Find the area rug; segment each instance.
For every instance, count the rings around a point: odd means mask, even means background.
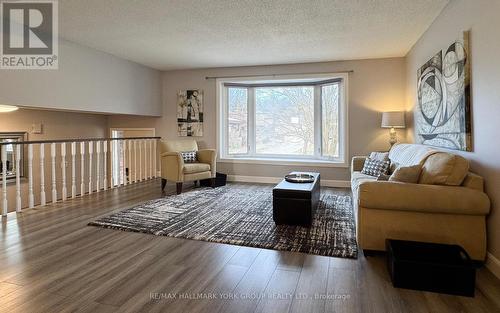
[[[310,228],[298,226],[275,225],[272,215],[272,186],[264,185],[230,184],[219,188],[200,188],[178,195],[152,200],[137,206],[100,218],[88,225],[166,236],[278,250],[300,252],[319,255],[349,258],[357,258],[357,248],[355,224],[351,196],[337,193],[330,189],[323,190],[318,207],[313,217],[313,222]]]

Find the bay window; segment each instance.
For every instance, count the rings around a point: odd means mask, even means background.
[[[346,94],[347,74],[322,75],[317,76],[309,75],[290,77],[275,77],[268,79],[231,78],[217,80],[218,100],[218,140],[219,156],[222,161],[236,161],[258,163],[312,163],[337,165],[346,165],[347,155],[346,139],[347,133],[347,106]]]

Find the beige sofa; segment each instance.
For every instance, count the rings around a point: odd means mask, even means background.
[[[183,183],[189,181],[195,181],[212,178],[216,176],[216,149],[205,149],[199,150],[196,140],[187,139],[185,140],[160,140],[162,189],[163,190],[167,181],[175,182],[177,187],[177,194],[181,194]],[[189,151],[197,151],[197,156],[198,162],[194,163],[185,163],[180,153]]]
[[[385,250],[385,242],[387,238],[441,243],[458,244],[465,248],[473,260],[484,261],[486,254],[486,218],[490,210],[490,201],[484,190],[482,177],[469,172],[469,162],[462,157],[417,144],[400,144],[394,146],[389,153],[392,169],[399,166],[423,165],[418,184],[386,181],[379,181],[375,178],[361,173],[366,157],[356,157],[352,158],[351,183],[354,203],[357,214],[357,234],[360,247],[364,250]]]

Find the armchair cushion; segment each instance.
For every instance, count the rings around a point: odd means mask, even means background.
[[[215,177],[216,173],[216,160],[217,154],[215,149],[202,149],[198,151],[197,155],[199,163],[203,163],[210,164],[210,169],[212,177]]]
[[[201,172],[210,171],[211,166],[209,164],[203,163],[186,163],[184,164],[184,168],[183,170],[185,174],[189,174]]]
[[[171,181],[181,183],[187,181],[200,180],[215,177],[216,173],[216,150],[212,149],[205,149],[199,150],[196,141],[192,139],[186,139],[182,140],[160,141],[161,155],[161,170],[162,178]],[[190,152],[195,150],[197,159],[194,163],[189,163],[185,162],[181,152]]]
[[[160,143],[160,151],[165,152],[171,152],[192,151],[197,151],[198,149],[197,143],[195,140],[189,139],[186,139],[182,140],[161,140]]]

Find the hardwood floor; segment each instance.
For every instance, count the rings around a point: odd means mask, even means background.
[[[20,214],[12,213],[2,220],[0,243],[0,312],[271,312],[500,312],[500,281],[483,268],[479,272],[475,299],[393,288],[388,276],[383,255],[365,258],[361,253],[357,260],[326,257],[156,236],[86,226],[95,218],[160,196],[160,181],[156,180],[111,190],[37,209],[27,210]],[[168,194],[175,194],[175,184],[166,188]]]

